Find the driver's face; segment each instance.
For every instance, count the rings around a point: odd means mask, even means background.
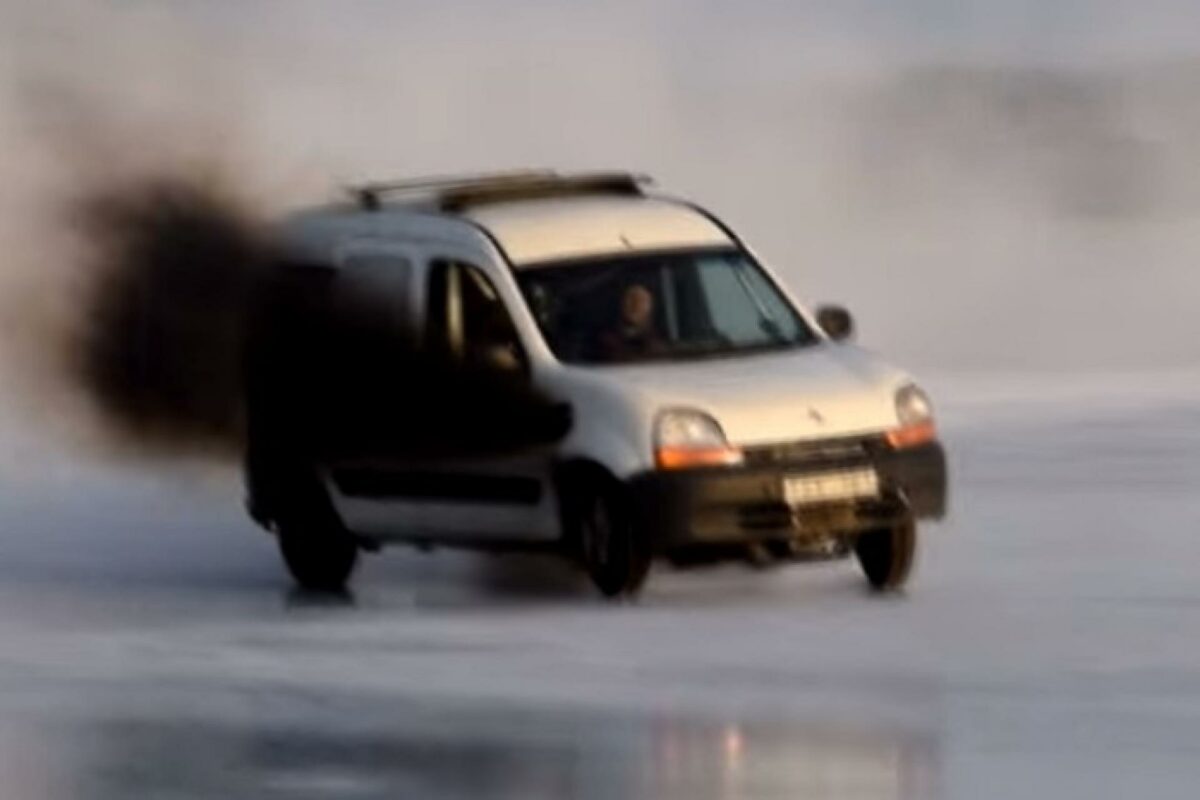
[[[650,291],[641,285],[635,285],[628,288],[622,296],[621,312],[624,322],[629,326],[640,330],[648,327],[652,319],[654,298]]]

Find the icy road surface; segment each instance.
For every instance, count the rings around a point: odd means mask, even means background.
[[[289,592],[271,542],[243,520],[231,476],[190,468],[143,473],[52,457],[10,431],[0,466],[0,796],[17,800],[73,798],[808,798],[1195,798],[1200,788],[1200,379],[1035,382],[945,383],[939,391],[954,470],[953,518],[927,530],[917,579],[907,596],[884,601],[866,594],[853,563],[800,566],[760,574],[737,567],[685,574],[659,570],[640,604],[614,607],[598,600],[578,578],[545,560],[392,553],[367,560],[352,603],[323,603]]]

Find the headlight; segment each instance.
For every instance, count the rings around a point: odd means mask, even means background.
[[[655,423],[654,440],[656,464],[661,469],[680,469],[707,466],[726,466],[742,463],[741,451],[729,445],[719,424],[710,416],[702,412],[685,409],[672,409],[661,413]]]
[[[907,384],[897,391],[895,397],[895,403],[898,420],[902,426],[914,425],[930,421],[933,417],[933,411],[932,404],[926,393],[914,384]]]
[[[908,384],[898,389],[895,395],[895,406],[899,427],[888,432],[887,437],[890,444],[896,448],[910,447],[926,443],[936,438],[932,404],[926,393],[914,384]]]

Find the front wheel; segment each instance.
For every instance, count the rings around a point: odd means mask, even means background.
[[[917,545],[917,529],[915,521],[910,518],[890,527],[871,530],[859,535],[854,547],[859,562],[872,589],[883,592],[899,590],[904,586],[910,575]]]
[[[652,562],[652,551],[648,539],[639,532],[631,517],[619,486],[613,484],[606,486],[593,486],[581,493],[576,504],[574,525],[576,542],[581,560],[595,586],[605,596],[611,598],[637,596],[647,577]]]

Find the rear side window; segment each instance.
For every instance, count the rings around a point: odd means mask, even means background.
[[[344,258],[336,280],[333,300],[342,312],[369,313],[380,323],[411,329],[411,313],[413,265],[409,259],[399,254],[381,253],[355,253]]]

